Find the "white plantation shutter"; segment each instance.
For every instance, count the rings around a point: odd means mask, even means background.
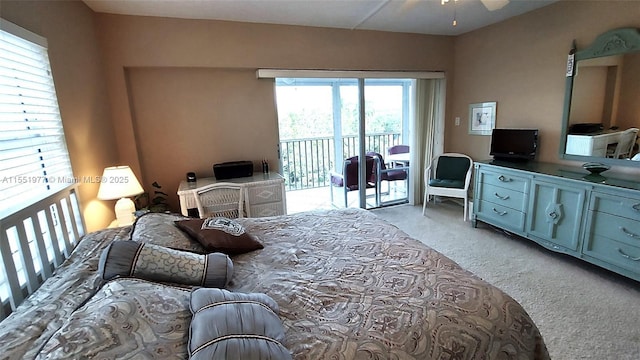
[[[73,175],[68,153],[47,51],[47,44],[45,39],[0,18],[0,205],[0,218],[26,207],[73,184]]]

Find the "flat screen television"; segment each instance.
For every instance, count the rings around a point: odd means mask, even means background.
[[[497,160],[516,161],[527,161],[535,158],[537,149],[538,139],[538,129],[493,129],[491,139],[490,155]]]

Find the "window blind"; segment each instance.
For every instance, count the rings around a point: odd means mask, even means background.
[[[41,37],[0,18],[0,201],[3,205],[0,209],[0,218],[7,216],[61,190],[75,182],[66,145],[64,133],[48,56],[46,39]]]

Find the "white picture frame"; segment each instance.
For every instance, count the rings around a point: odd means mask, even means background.
[[[483,102],[481,103],[474,103],[469,105],[469,134],[476,135],[491,135],[493,129],[495,128],[497,102]]]

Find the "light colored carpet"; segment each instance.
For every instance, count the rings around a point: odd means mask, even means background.
[[[374,213],[458,263],[463,267],[501,289],[521,303],[540,329],[551,356],[553,360],[597,359],[640,360],[640,283],[609,272],[566,255],[551,252],[526,239],[510,236],[483,223],[474,229],[471,222],[462,222],[462,207],[449,201],[427,206],[427,215],[423,217],[421,207],[406,205],[373,210]]]

